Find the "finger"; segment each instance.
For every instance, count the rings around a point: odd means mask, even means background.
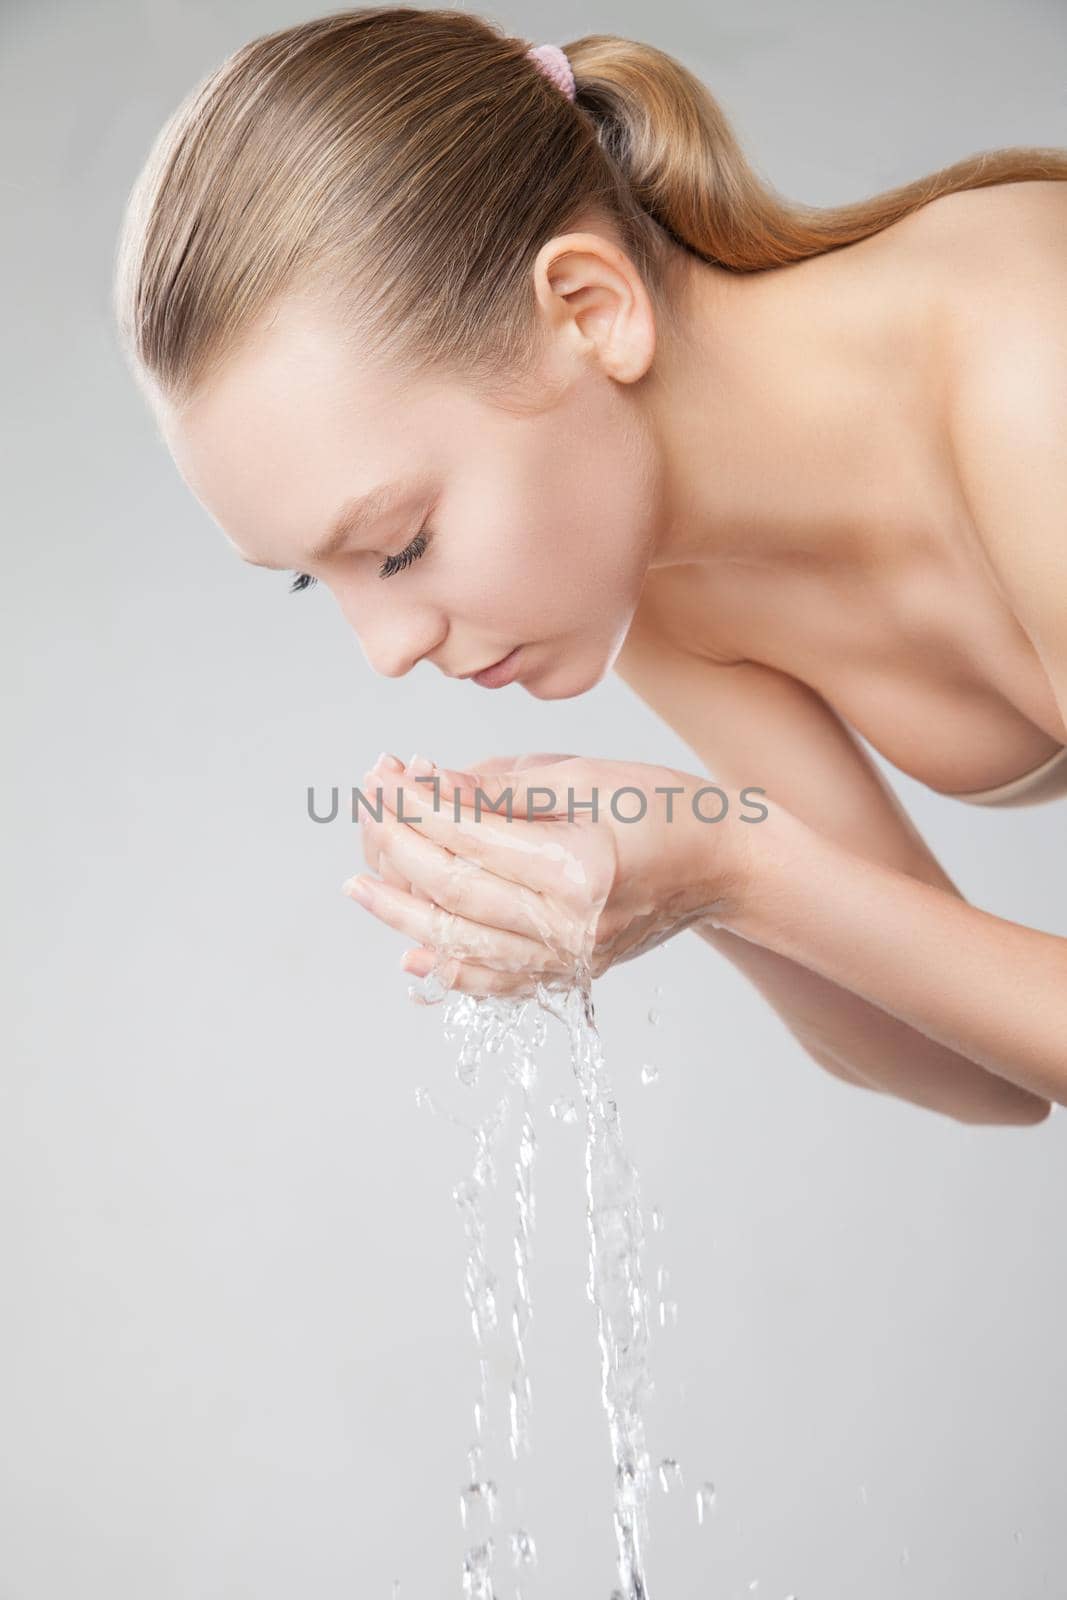
[[[364,861],[369,870],[377,872],[381,845],[380,825],[370,814],[360,807],[359,816],[360,838]]]
[[[405,953],[401,960],[402,969],[422,978],[434,969],[442,984],[450,991],[456,990],[478,997],[492,996],[514,998],[534,997],[537,989],[537,975],[522,975],[498,972],[458,958],[446,958],[435,963],[435,951],[419,949]]]
[[[444,910],[436,904],[378,880],[357,877],[344,884],[344,890],[383,922],[423,944],[453,956],[508,973],[554,970],[567,971],[567,963],[546,952],[543,944],[516,934],[478,924]]]
[[[391,814],[383,807],[378,789],[389,777],[410,770],[410,762],[407,768],[395,757],[383,751],[375,764],[362,778],[362,791],[370,806],[358,806],[364,857],[367,867],[394,887],[411,889],[410,882],[382,854],[383,826],[378,817],[390,818]]]
[[[573,922],[554,901],[548,900],[531,888],[502,877],[477,862],[455,854],[424,836],[419,830],[391,818],[381,824],[379,861],[383,877],[386,869],[444,909],[476,923],[525,935],[555,951],[562,945],[565,950],[574,933]]]
[[[387,781],[395,781],[396,776],[403,771],[402,765],[384,751],[373,767],[364,774],[356,793],[355,808],[359,823],[365,862],[372,871],[377,871],[380,848],[380,835],[377,831],[384,811],[382,788]],[[392,769],[386,773],[385,767]]]
[[[384,853],[383,845],[387,837],[388,826],[385,821],[378,822],[366,813],[362,813],[360,821],[364,861],[370,871],[379,875],[388,883],[401,888],[410,888],[410,883]],[[393,827],[397,825],[383,806],[383,818],[389,818]]]
[[[455,854],[477,862],[502,877],[540,892],[558,892],[569,884],[585,885],[585,866],[570,847],[570,831],[575,825],[564,822],[532,822],[520,816],[513,818],[456,804],[451,789],[442,783],[439,791],[440,803],[437,807],[432,784],[413,785],[397,779],[391,794],[389,786],[383,788],[384,803],[400,821]]]

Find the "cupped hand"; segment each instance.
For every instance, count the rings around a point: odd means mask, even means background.
[[[538,983],[568,984],[584,972],[593,977],[657,945],[703,918],[724,921],[743,893],[747,825],[740,820],[738,793],[668,767],[558,755],[485,760],[472,773],[433,767],[421,780],[392,758],[380,763],[364,780],[364,794],[383,801],[380,823],[363,813],[365,856],[379,879],[361,875],[344,886],[382,921],[417,940],[420,948],[404,957],[405,970],[422,973],[434,969],[446,986],[475,994],[532,995]]]
[[[365,809],[360,808],[359,816],[364,860],[371,871],[379,874],[383,882],[426,899],[418,887],[405,880],[382,850],[382,843],[389,826],[389,817],[381,822]],[[371,798],[386,779],[404,773],[413,776],[433,773],[433,764],[415,753],[406,764],[384,751],[373,769],[363,776],[362,789]],[[519,772],[529,768],[572,759],[563,753],[535,753],[487,757],[470,770],[489,775],[510,771]]]

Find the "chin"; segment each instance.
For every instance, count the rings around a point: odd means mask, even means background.
[[[558,668],[545,670],[531,674],[529,678],[522,680],[521,686],[533,697],[542,700],[551,700],[575,698],[587,693],[596,688],[604,679],[610,669],[611,661],[604,661],[598,664],[561,664]]]
[[[531,683],[522,685],[531,696],[540,700],[552,700],[573,698],[587,692],[585,686],[577,686],[557,685],[553,682],[545,684],[539,683]]]

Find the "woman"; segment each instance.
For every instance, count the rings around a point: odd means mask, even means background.
[[[435,809],[388,758],[364,782],[385,787],[380,821],[363,815],[370,877],[347,886],[384,922],[420,941],[407,970],[423,971],[443,947],[452,985],[478,993],[525,993],[582,953],[595,973],[690,926],[750,976],[814,1060],[835,1074],[969,1122],[1038,1123],[1067,1095],[1067,942],[970,907],[936,861],[851,730],[920,782],[972,804],[1031,804],[1067,794],[1067,151],[1010,150],[980,155],[869,201],[821,211],[789,205],[755,177],[707,89],[655,48],[601,35],[536,51],[467,13],[386,7],[336,13],[253,40],[196,89],[163,131],[130,199],[118,261],[115,310],[129,356],[183,477],[244,559],[328,585],[376,672],[399,676],[425,658],[449,676],[516,682],[546,700],[584,693],[613,667],[715,773],[726,813],[717,827],[698,774],[559,756],[450,774],[458,803]],[[474,787],[516,799],[517,818],[473,814]],[[681,799],[672,818],[658,802],[634,823],[633,798]]]

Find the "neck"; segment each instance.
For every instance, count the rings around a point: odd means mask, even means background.
[[[887,554],[892,531],[926,522],[944,484],[938,479],[938,414],[936,289],[914,265],[902,271],[899,256],[878,237],[821,256],[756,274],[735,275],[687,256],[679,264],[678,315],[662,340],[649,381],[651,420],[663,457],[663,516],[651,568],[696,562],[760,566],[853,564]]]

